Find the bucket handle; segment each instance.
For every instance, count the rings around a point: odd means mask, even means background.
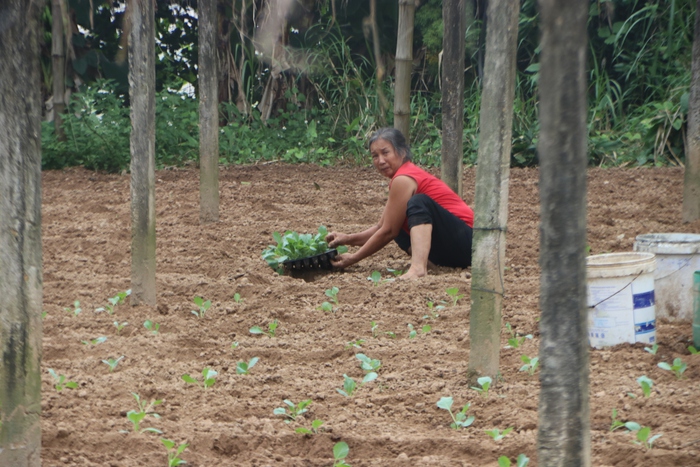
[[[637,274],[632,280],[623,287],[618,290],[614,293],[600,301],[594,305],[591,305],[587,307],[591,309],[595,308],[606,301],[610,299],[616,295],[620,293],[628,287],[638,278],[643,274],[643,271]]]
[[[657,278],[655,278],[655,282],[656,281],[662,280],[674,274],[684,268],[690,265],[691,260],[696,256],[698,255],[696,254],[687,259],[684,259],[681,263],[682,265],[675,270],[669,273],[664,276]]]

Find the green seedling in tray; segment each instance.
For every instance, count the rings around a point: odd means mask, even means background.
[[[287,418],[286,423],[289,423],[296,420],[298,416],[308,412],[308,407],[312,402],[310,399],[301,401],[297,404],[295,404],[291,401],[286,398],[283,402],[288,407],[279,407],[274,409],[273,412],[276,415],[283,415]]]
[[[450,426],[454,429],[465,428],[469,426],[474,422],[475,418],[474,416],[467,417],[466,414],[470,407],[469,403],[465,404],[459,412],[453,413],[451,409],[453,402],[453,397],[443,397],[438,402],[436,406],[449,412],[453,421]]]
[[[278,232],[273,232],[273,238],[277,245],[269,245],[267,249],[263,250],[262,256],[269,266],[281,273],[283,272],[282,265],[285,261],[301,259],[325,253],[329,250],[328,245],[324,238],[329,234],[325,226],[320,226],[317,234],[301,234],[291,231],[286,231],[283,235]],[[339,254],[347,252],[347,248],[342,246],[337,248]]]

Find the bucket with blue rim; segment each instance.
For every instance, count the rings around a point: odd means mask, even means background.
[[[624,252],[589,256],[586,260],[587,272],[588,316],[588,334],[590,345],[599,348],[625,343],[634,343],[639,342],[650,344],[656,343],[656,329],[654,275],[656,264],[655,255],[647,252]]]

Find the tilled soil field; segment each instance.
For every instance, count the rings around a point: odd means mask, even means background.
[[[500,378],[484,398],[465,382],[469,353],[470,271],[437,268],[418,282],[385,280],[377,285],[367,280],[374,270],[391,280],[389,269],[406,269],[408,259],[394,244],[349,269],[303,278],[277,275],[261,258],[261,251],[272,242],[272,231],[315,232],[320,224],[345,233],[364,229],[378,220],[387,197],[387,181],[370,169],[269,164],[226,168],[221,170],[221,220],[213,225],[199,225],[198,171],[192,169],[157,171],[157,307],[117,304],[112,314],[94,311],[130,287],[129,177],[76,169],[43,172],[44,310],[42,428],[44,466],[165,466],[169,461],[160,437],[189,445],[180,457],[193,466],[332,466],[334,444],[343,440],[350,446],[346,462],[354,467],[429,466],[496,466],[497,457],[526,454],[535,466],[539,378],[520,371],[522,355],[537,356],[539,340],[539,197],[537,169],[514,169],[511,176],[503,319],[518,336],[533,335],[518,348],[508,348],[504,327]],[[590,351],[592,462],[595,466],[700,466],[700,356],[689,354],[691,323],[658,321],[658,352],[653,356],[640,344]],[[682,169],[590,169],[588,201],[588,241],[592,254],[631,251],[636,235],[654,232],[700,232],[700,223],[681,224]],[[363,375],[357,352],[381,361],[378,380],[359,386],[352,398],[338,394],[345,374],[359,382]],[[610,432],[613,408],[621,421],[634,421],[660,435],[650,450],[633,442],[636,436],[623,428]],[[455,410],[470,402],[474,425],[460,430],[450,429],[451,415],[435,406],[439,398],[453,396]],[[140,428],[156,428],[164,433],[136,432],[126,413],[139,408],[132,392],[146,403],[162,400],[140,423]],[[307,412],[290,422],[272,412],[286,401],[312,400]],[[656,365],[679,357],[689,365],[681,380]],[[219,373],[208,389],[182,381],[183,373],[201,381],[204,367]],[[333,313],[318,310],[331,286],[340,289]],[[193,314],[195,295],[213,303],[201,319]],[[466,201],[472,205],[475,169],[465,170]],[[265,328],[276,319],[279,324],[274,337],[249,333],[252,326]],[[49,369],[79,386],[58,391]],[[651,395],[645,398],[636,380],[644,374],[654,381]],[[318,434],[298,434],[295,428],[310,427],[315,418],[324,422]],[[495,442],[484,430],[514,428],[504,439]],[[259,358],[247,375],[236,373],[237,362],[247,362]],[[454,306],[445,291],[453,286],[463,295]],[[449,302],[431,318],[427,302]],[[156,335],[144,328],[146,319],[160,326]],[[102,360],[122,358],[113,371]],[[418,333],[409,339],[409,323]],[[77,300],[82,311],[76,315],[73,311]]]

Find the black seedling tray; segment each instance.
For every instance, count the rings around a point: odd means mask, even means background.
[[[317,270],[328,270],[332,269],[331,261],[338,253],[336,249],[331,249],[324,253],[304,258],[293,260],[288,260],[281,263],[285,270],[289,272],[303,272]]]

